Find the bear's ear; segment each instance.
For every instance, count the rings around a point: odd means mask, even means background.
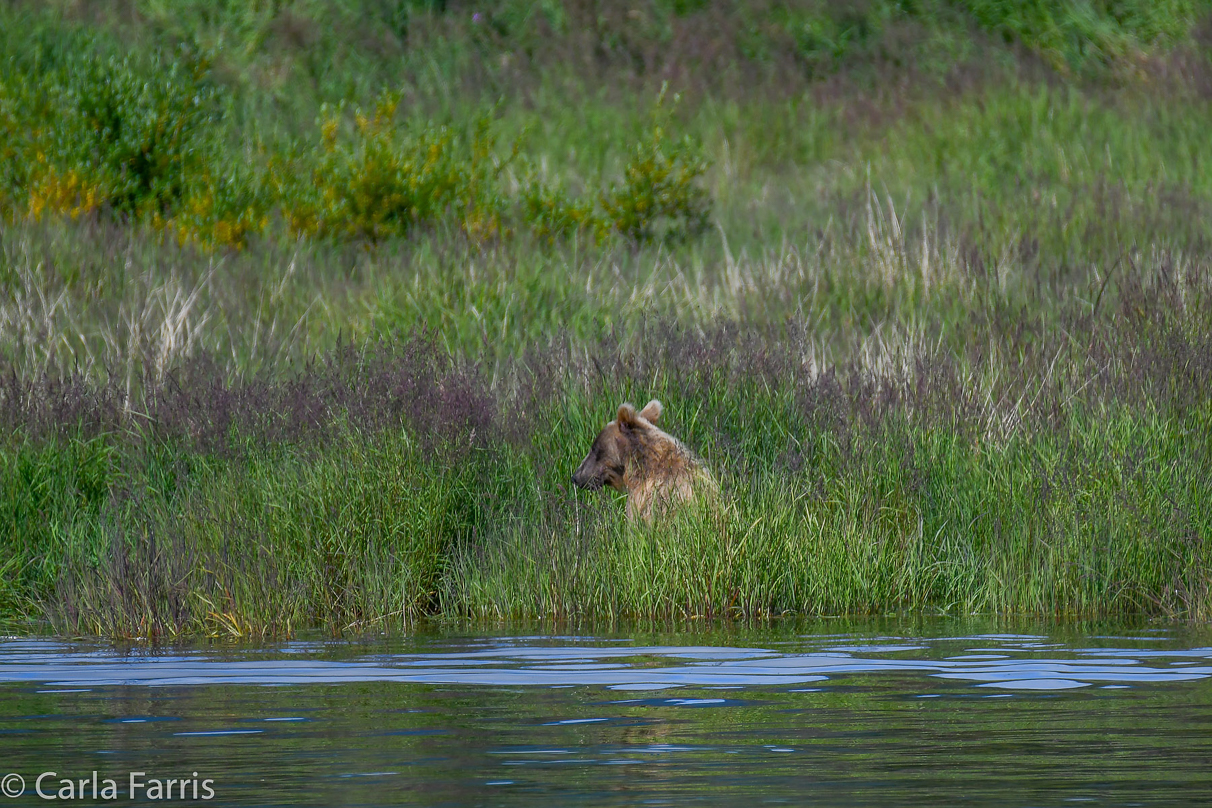
[[[633,405],[626,403],[619,407],[617,414],[617,421],[620,426],[630,427],[636,425],[638,418],[638,414]]]
[[[639,412],[639,416],[654,424],[659,420],[663,410],[663,406],[659,400],[653,399],[647,403],[643,409]]]

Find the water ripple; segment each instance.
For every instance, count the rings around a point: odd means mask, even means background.
[[[124,655],[110,649],[76,649],[56,642],[0,642],[0,682],[29,682],[64,688],[110,685],[179,686],[225,684],[294,685],[381,681],[445,685],[599,687],[617,690],[658,690],[681,687],[771,687],[801,685],[857,675],[914,674],[1012,691],[1035,690],[1056,691],[1099,685],[1190,682],[1212,676],[1212,649],[1067,648],[1031,635],[980,635],[937,642],[888,637],[856,643],[854,637],[816,638],[817,649],[794,652],[767,648],[633,645],[607,640],[596,646],[592,638],[513,638],[486,647],[417,653],[377,654],[346,661],[309,658],[296,646],[260,654],[262,658],[230,657],[208,652]]]

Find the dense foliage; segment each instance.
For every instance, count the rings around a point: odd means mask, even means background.
[[[277,2],[0,2],[0,617],[21,627],[143,637],[283,634],[316,625],[343,632],[406,625],[416,618],[744,617],[899,610],[1209,617],[1212,514],[1212,97],[1203,2],[674,2],[348,0]],[[662,398],[670,430],[702,453],[725,489],[721,511],[686,513],[650,528],[627,525],[616,498],[572,490],[567,477],[618,403]]]

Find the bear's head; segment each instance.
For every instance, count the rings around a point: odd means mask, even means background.
[[[630,403],[620,406],[615,420],[609,422],[596,438],[589,453],[574,473],[571,481],[578,487],[589,490],[598,490],[606,484],[621,491],[626,491],[624,479],[627,466],[642,445],[645,432],[653,429],[662,412],[662,404],[654,399],[638,411]]]

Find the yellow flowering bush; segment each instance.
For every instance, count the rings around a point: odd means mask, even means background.
[[[47,215],[64,215],[72,219],[96,211],[109,196],[106,190],[73,169],[69,169],[61,173],[42,164],[34,171],[28,194],[28,214],[37,221]]]
[[[698,182],[708,166],[699,149],[687,138],[676,140],[669,138],[662,122],[657,121],[646,138],[637,144],[625,169],[623,180],[601,195],[601,203],[608,221],[616,231],[636,243],[646,243],[657,239],[680,240],[700,234],[708,225],[711,203],[709,195]]]
[[[514,143],[508,155],[501,157],[490,118],[481,117],[467,136],[442,125],[407,126],[398,122],[396,97],[384,96],[372,111],[353,110],[353,124],[344,128],[341,110],[326,110],[320,124],[320,155],[309,172],[299,168],[307,164],[307,153],[279,165],[274,172],[282,213],[291,231],[300,236],[360,240],[372,243],[391,237],[406,237],[416,228],[452,223],[476,244],[509,236],[521,227],[548,244],[577,232],[587,232],[599,242],[616,232],[636,243],[693,236],[704,229],[710,209],[710,197],[698,184],[707,164],[692,141],[669,139],[663,122],[657,121],[625,167],[623,182],[592,198],[575,199],[557,184],[545,182]],[[523,176],[515,193],[508,192],[504,172],[515,165]]]
[[[326,110],[320,127],[321,139],[319,156],[309,174],[297,171],[297,160],[285,163],[278,184],[284,218],[296,235],[363,240],[375,243],[391,236],[407,236],[415,227],[434,225],[451,213],[468,234],[479,240],[500,234],[501,223],[493,190],[496,172],[485,166],[490,163],[492,142],[481,142],[479,132],[471,144],[463,143],[447,126],[405,127],[396,122],[397,99],[384,96],[371,113],[355,110],[353,132],[342,138],[340,111]]]
[[[201,186],[187,199],[178,213],[170,219],[157,220],[153,223],[175,234],[179,243],[193,243],[208,248],[223,248],[242,249],[247,245],[249,238],[264,231],[268,227],[269,217],[265,206],[258,200],[233,200],[229,189],[221,184],[212,182]]]
[[[637,243],[688,236],[703,228],[710,202],[698,182],[706,164],[691,142],[670,139],[660,121],[634,150],[620,183],[577,197],[541,176],[517,142],[502,148],[491,116],[484,114],[467,127],[401,121],[398,97],[384,94],[372,108],[324,107],[314,141],[290,148],[262,146],[251,152],[233,151],[221,125],[225,103],[204,59],[187,53],[135,62],[133,57],[99,56],[82,46],[22,66],[11,62],[0,76],[0,212],[33,218],[113,215],[153,226],[169,237],[207,249],[239,249],[268,229],[276,214],[292,236],[370,243],[413,236],[417,230],[450,227],[477,245],[527,232],[548,244],[581,232],[600,242],[616,234]]]
[[[536,237],[550,244],[573,233],[585,231],[591,234],[597,242],[603,240],[610,231],[609,224],[590,201],[573,199],[562,187],[542,183],[532,171],[523,183],[521,195],[522,215]]]

